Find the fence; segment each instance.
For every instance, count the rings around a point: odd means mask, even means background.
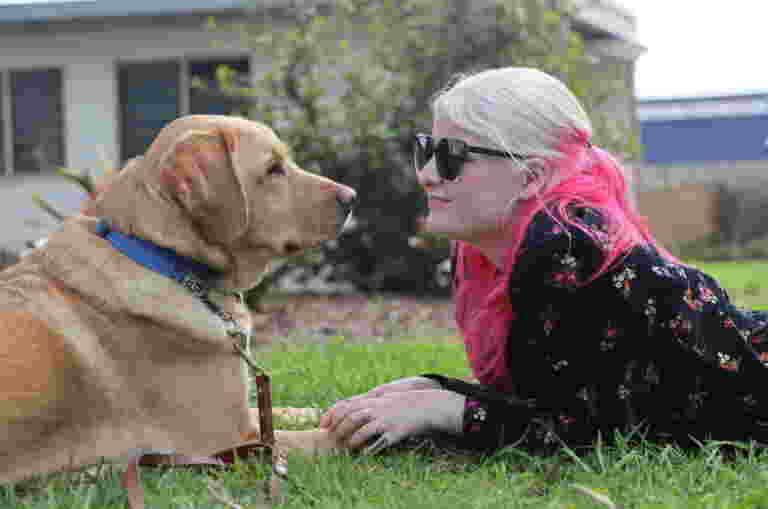
[[[720,230],[720,186],[708,183],[692,183],[641,191],[637,193],[638,210],[646,217],[652,232],[661,244],[673,251],[678,247],[711,236]]]

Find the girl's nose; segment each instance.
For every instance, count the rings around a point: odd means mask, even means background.
[[[436,170],[435,163],[433,157],[417,174],[418,181],[421,186],[428,190],[441,183],[441,180]]]

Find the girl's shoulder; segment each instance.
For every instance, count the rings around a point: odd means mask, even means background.
[[[527,286],[531,284],[570,288],[574,289],[580,287],[602,266],[608,246],[608,222],[602,213],[595,208],[571,206],[565,210],[565,215],[557,209],[551,208],[541,210],[534,216],[526,230],[525,236],[517,253],[511,280],[512,285]]]
[[[582,287],[586,284],[597,284],[601,281],[607,281],[612,285],[614,279],[640,279],[650,287],[677,285],[688,280],[692,277],[706,279],[709,285],[716,284],[711,278],[683,264],[662,255],[653,245],[642,243],[635,245],[620,253],[615,253],[608,266],[602,267],[610,253],[614,252],[611,235],[612,221],[605,212],[593,207],[572,205],[563,211],[551,208],[543,210],[536,214],[527,229],[525,238],[520,248],[512,279],[527,279],[536,278],[550,286],[568,288],[574,290]]]
[[[566,239],[579,242],[595,242],[599,243],[601,238],[607,235],[609,228],[609,220],[603,212],[593,207],[572,205],[566,208],[563,214],[556,206],[543,209],[536,214],[531,221],[526,231],[525,239],[522,247],[531,247]]]
[[[609,235],[610,221],[602,211],[588,207],[572,207],[567,210],[569,222],[554,211],[541,211],[531,223],[525,249],[528,254],[520,258],[524,263],[520,268],[525,271],[533,263],[538,263],[541,271],[551,270],[551,276],[545,276],[552,286],[562,286],[563,281],[572,283],[575,290],[601,265],[606,253],[611,248]],[[598,278],[593,281],[593,285],[614,288],[627,298],[631,293],[635,298],[654,299],[660,296],[675,298],[679,294],[686,297],[695,290],[705,301],[728,303],[730,299],[726,291],[715,278],[695,267],[663,254],[654,246],[647,243],[642,243],[633,246],[615,259]]]

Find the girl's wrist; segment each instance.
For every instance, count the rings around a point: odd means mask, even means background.
[[[475,433],[482,430],[486,422],[488,414],[488,410],[484,404],[478,400],[469,398],[467,398],[464,407],[462,430],[463,434]]]

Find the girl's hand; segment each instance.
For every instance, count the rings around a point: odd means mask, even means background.
[[[407,437],[433,431],[439,431],[457,434],[461,433],[464,408],[465,396],[446,390],[420,390],[392,391],[371,397],[363,396],[340,401],[325,414],[327,428],[338,441],[345,443],[351,448],[359,448],[368,444],[364,452],[375,453],[402,440]]]
[[[343,403],[361,398],[369,398],[378,397],[388,393],[397,392],[402,392],[416,390],[428,390],[432,389],[437,390],[441,389],[441,385],[437,382],[429,378],[417,376],[413,376],[396,380],[376,387],[366,393],[341,400],[323,414],[320,419],[319,427],[326,428],[330,427],[331,417],[331,411],[339,405]]]
[[[438,390],[442,388],[439,382],[429,378],[418,376],[414,376],[396,380],[376,387],[362,396],[365,397],[376,397],[393,392],[400,392],[416,390]]]

